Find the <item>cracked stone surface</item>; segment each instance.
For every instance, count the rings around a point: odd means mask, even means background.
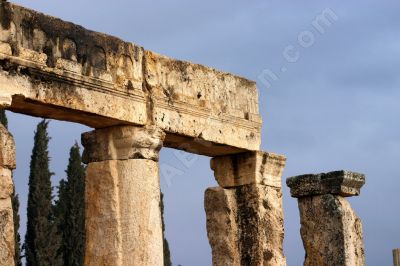
[[[88,30],[80,26],[22,7],[1,0],[0,8],[0,105],[16,112],[37,116],[82,123],[97,129],[119,125],[155,125],[166,132],[165,146],[171,147],[211,156],[232,154],[249,150],[258,150],[260,146],[262,121],[259,113],[258,94],[255,82],[208,67],[167,57],[147,50],[140,46],[108,35]]]
[[[15,251],[13,214],[11,198],[14,187],[12,177],[12,170],[15,169],[16,164],[15,151],[15,144],[12,136],[3,125],[0,124],[0,265],[7,265],[14,266],[14,253]]]
[[[306,253],[304,265],[307,266],[323,265],[342,266],[361,266],[365,265],[365,258],[363,241],[362,224],[360,219],[355,213],[346,199],[340,196],[327,194],[317,196],[300,198],[298,203],[299,205],[301,221],[301,235]]]
[[[258,152],[250,152],[233,155],[214,157],[210,163],[217,181],[221,187],[207,189],[205,193],[205,207],[207,219],[207,230],[210,244],[212,248],[213,265],[286,265],[286,260],[283,251],[283,240],[284,236],[281,179],[285,165],[286,157],[279,155],[260,151]]]
[[[86,178],[86,195],[85,199],[86,231],[85,266],[110,265],[122,266],[129,265],[163,265],[163,240],[160,205],[160,186],[158,156],[158,151],[162,145],[163,133],[156,129],[129,127],[124,126],[97,130],[84,134],[86,154],[89,163],[87,167]],[[139,152],[142,156],[130,156]]]
[[[290,188],[292,196],[298,198],[298,204],[300,212],[301,234],[306,254],[304,265],[307,266],[322,265],[343,266],[360,266],[365,265],[365,259],[362,228],[362,224],[360,219],[356,214],[345,197],[359,195],[361,187],[365,184],[365,177],[363,174],[346,171],[333,171],[335,172],[313,175],[304,175],[293,177],[287,179],[287,184]]]
[[[247,152],[234,155],[214,157],[211,161],[211,167],[214,172],[215,177],[219,185],[224,188],[235,187],[248,184],[260,184],[280,188],[282,185],[281,177],[286,163],[286,159],[284,156],[267,152],[258,151],[254,152]]]
[[[165,133],[160,129],[154,126],[146,127],[117,126],[108,128],[95,130],[94,131],[82,134],[82,144],[85,148],[83,155],[83,161],[86,163],[108,160],[146,159],[158,161],[159,157],[159,152],[163,144]]]
[[[364,174],[341,170],[332,172],[319,174],[311,174],[303,175],[292,177],[287,179],[287,185],[290,189],[292,197],[296,197],[297,198],[305,196],[317,195],[330,194],[340,195],[345,197],[356,196],[360,194],[360,189],[365,183],[365,176]]]
[[[280,188],[252,184],[226,189],[220,187],[207,189],[205,193],[205,207],[207,218],[207,229],[209,241],[212,248],[213,261],[213,265],[217,266],[222,265],[262,265],[279,266],[286,265],[286,260],[283,251],[283,240],[284,236],[282,202],[282,193]]]

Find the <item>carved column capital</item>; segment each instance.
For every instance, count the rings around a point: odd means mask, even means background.
[[[218,183],[222,187],[227,188],[236,187],[244,185],[254,184],[265,185],[273,187],[281,188],[281,179],[286,162],[285,156],[267,152],[259,151],[251,151],[248,152],[231,155],[215,157],[211,160],[211,167],[214,172],[214,175]]]
[[[102,129],[98,129],[87,133],[82,134],[82,143],[85,148],[83,155],[83,162],[88,163],[109,160],[144,159],[158,161],[159,157],[159,152],[163,144],[165,133],[160,129],[154,126],[143,127],[129,126],[116,126]]]
[[[290,188],[292,197],[297,197],[300,214],[301,227],[300,231],[306,253],[304,266],[318,265],[338,265],[342,266],[365,265],[365,260],[362,227],[362,223],[345,197],[355,196],[360,194],[360,190],[365,182],[365,177],[363,174],[347,171],[336,171],[328,173],[303,175],[292,177],[287,179],[287,184]]]
[[[286,160],[285,156],[259,151],[250,151],[244,153],[215,157],[211,160],[211,167],[214,171],[215,178],[221,187],[207,189],[205,196],[205,207],[207,218],[207,229],[213,256],[213,265],[276,265],[283,266],[287,264],[283,251],[283,241],[284,235],[282,201],[281,180]]]
[[[344,197],[348,197],[355,196],[359,195],[361,187],[365,184],[365,175],[359,173],[341,170],[327,173],[315,174],[309,174],[292,177],[287,179],[286,183],[290,189],[292,197],[298,198],[308,196],[324,195],[325,194],[339,195]]]

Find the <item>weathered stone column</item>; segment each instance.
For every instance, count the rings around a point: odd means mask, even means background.
[[[276,266],[287,265],[283,252],[283,239],[284,235],[282,202],[281,179],[286,159],[282,156],[270,153],[260,152],[248,152],[229,156],[216,157],[212,159],[211,164],[217,181],[221,187],[207,189],[205,196],[205,207],[207,218],[207,226],[209,242],[212,248],[213,265],[217,266],[224,265],[272,265]]]
[[[135,265],[152,266],[163,265],[163,244],[160,205],[160,191],[159,168],[158,162],[159,154],[165,134],[160,130],[154,127],[119,126],[96,130],[82,135],[82,142],[85,148],[83,158],[84,162],[88,163],[86,177],[86,236],[85,265],[113,265],[118,266]]]
[[[14,229],[13,216],[12,201],[11,197],[13,192],[14,187],[12,179],[12,170],[16,168],[15,147],[15,143],[12,136],[4,126],[0,124],[0,265],[8,265],[13,266],[14,264],[15,245],[14,236]]]
[[[393,252],[393,262],[394,266],[400,266],[400,249],[394,249]]]
[[[305,175],[293,177],[287,179],[287,184],[290,188],[292,197],[298,198],[298,203],[300,211],[301,223],[301,235],[306,254],[304,265],[309,266],[320,265],[345,266],[354,266],[365,265],[362,229],[362,223],[353,210],[345,197],[359,195],[361,187],[365,184],[365,175],[346,171],[337,171],[325,174],[309,175]]]

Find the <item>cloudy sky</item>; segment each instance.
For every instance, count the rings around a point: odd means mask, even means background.
[[[262,149],[287,155],[288,161],[284,179],[294,175],[344,169],[362,172],[367,175],[367,182],[360,197],[350,199],[352,206],[363,220],[367,265],[391,265],[391,249],[400,246],[400,171],[398,167],[400,156],[400,88],[400,30],[399,1],[305,1],[239,1],[235,0],[205,1],[121,1],[79,1],[75,0],[63,1],[46,0],[40,1],[15,0],[14,2],[82,25],[90,29],[111,34],[143,46],[148,49],[173,57],[207,65],[244,76],[257,81],[260,94],[260,111],[264,120]],[[161,180],[166,200],[166,215],[167,237],[171,246],[174,265],[211,265],[211,253],[206,236],[203,197],[205,188],[216,185],[206,157],[190,157],[191,164],[182,164],[181,154],[165,148],[161,155],[161,173],[169,165],[178,170],[171,182],[166,182],[163,176]],[[9,113],[10,128],[16,139],[18,166],[15,175],[18,192],[21,198],[22,224],[21,232],[24,232],[29,160],[34,129],[38,119]],[[63,177],[69,148],[88,128],[70,123],[54,121],[50,123],[52,168],[55,173],[54,185]],[[299,216],[296,200],[291,198],[285,185],[284,196],[286,240],[285,251],[289,266],[302,265],[304,254],[299,232]],[[325,10],[331,23],[319,27],[312,22]]]

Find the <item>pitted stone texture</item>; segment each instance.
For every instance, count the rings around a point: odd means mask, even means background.
[[[251,184],[229,189],[219,188],[209,188],[205,194],[205,207],[207,218],[207,229],[210,244],[212,248],[213,260],[213,265],[266,265],[277,266],[286,265],[286,261],[283,253],[283,242],[284,232],[283,225],[282,194],[280,188]]]
[[[16,167],[15,143],[13,137],[4,126],[0,124],[0,166],[10,169],[15,169]]]
[[[124,126],[117,126],[108,128],[100,129],[90,132],[82,134],[82,143],[85,148],[83,155],[83,160],[85,163],[96,162],[107,160],[145,159],[148,159],[158,161],[159,156],[159,152],[162,146],[165,133],[161,130],[153,126],[144,127]]]
[[[167,57],[146,50],[142,47],[105,34],[94,32],[77,25],[3,1],[0,1],[0,105],[16,112],[36,116],[81,123],[97,129],[121,125],[143,125],[153,124],[163,129],[168,135],[166,142],[167,147],[180,148],[195,153],[211,156],[224,155],[259,149],[261,141],[261,131],[262,121],[259,113],[258,94],[255,82],[229,73],[225,73],[212,68]],[[197,139],[217,149],[210,149],[198,143]],[[184,138],[189,145],[181,146],[180,138]]]
[[[340,196],[328,194],[310,197],[303,197],[298,199],[301,219],[301,234],[306,253],[304,265],[307,266],[323,265],[332,266],[361,266],[365,265],[362,229],[362,225],[361,221],[354,212],[346,199]]]
[[[259,150],[261,140],[261,118],[259,114],[258,99],[258,94],[255,82],[204,66],[174,59],[145,50],[145,70],[146,85],[151,93],[154,106],[152,117],[155,124],[168,132],[204,140],[212,140],[216,143],[229,145],[250,150]]]
[[[365,183],[365,175],[358,173],[347,171],[342,170],[328,173],[317,174],[315,175],[311,174],[292,177],[287,179],[287,184],[290,189],[292,197],[301,198],[299,197],[310,196],[328,194],[340,195],[346,197],[355,196],[360,194],[360,189]]]
[[[211,167],[214,171],[215,178],[220,186],[227,188],[250,184],[257,184],[270,186],[280,188],[281,186],[281,179],[285,165],[286,159],[284,156],[265,152],[258,151],[254,152],[247,152],[234,155],[214,157],[211,161]]]
[[[209,242],[212,248],[213,265],[240,265],[241,259],[239,247],[239,230],[237,220],[238,213],[235,194],[235,190],[228,190],[218,187],[216,188],[208,188],[205,193],[205,208],[207,216],[207,229]]]
[[[14,233],[13,212],[12,207],[11,198],[6,199],[0,199],[0,265],[14,266],[14,254],[15,250],[14,245],[15,245],[14,240]]]
[[[14,266],[14,254],[15,250],[14,245],[14,232],[13,213],[11,199],[14,187],[12,179],[12,174],[11,170],[15,168],[16,164],[15,157],[15,144],[12,136],[4,126],[0,124],[0,265],[7,265]]]
[[[86,239],[85,266],[110,265],[120,266],[131,265],[163,265],[163,244],[160,205],[160,189],[158,163],[151,160],[138,159],[134,160],[110,160],[102,162],[96,162],[88,164],[86,179]]]
[[[13,192],[14,188],[14,186],[12,178],[12,174],[11,170],[1,167],[0,168],[0,199],[6,199],[10,198]]]
[[[400,264],[400,249],[394,249],[393,252],[393,260],[394,266],[399,266]]]

